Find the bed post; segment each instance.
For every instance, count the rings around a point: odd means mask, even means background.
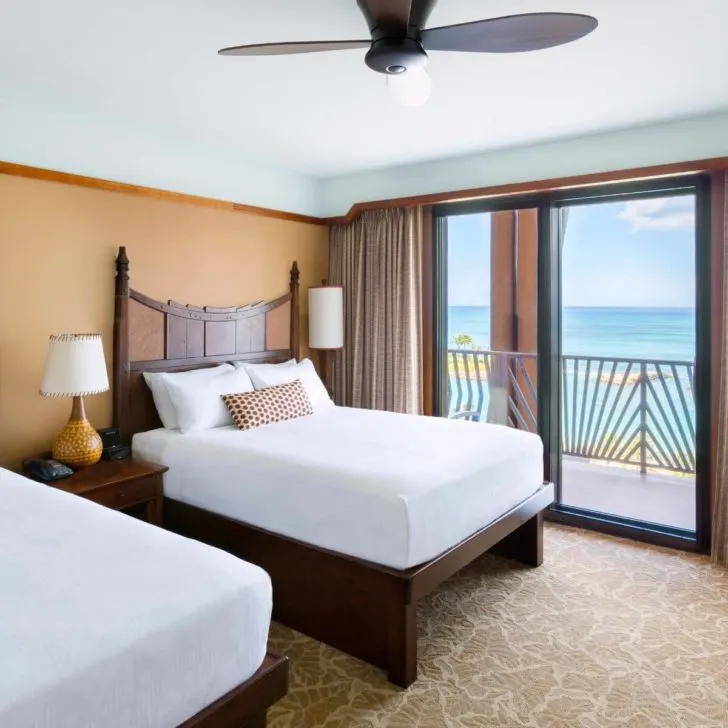
[[[493,547],[490,551],[498,555],[516,560],[528,566],[535,567],[541,566],[543,562],[543,510],[529,519]]]
[[[126,254],[126,247],[121,245],[116,259],[115,302],[113,346],[113,422],[115,426],[120,427],[123,436],[127,436],[128,388],[129,338],[129,323],[128,319],[129,299],[129,261]]]
[[[294,261],[290,271],[291,316],[291,330],[290,328],[291,348],[292,356],[298,360],[300,355],[300,341],[299,300],[299,282],[300,274],[297,261]]]
[[[417,630],[416,603],[410,602],[406,596],[402,601],[396,600],[390,604],[389,617],[388,621],[387,670],[389,681],[398,686],[406,689],[417,680]]]

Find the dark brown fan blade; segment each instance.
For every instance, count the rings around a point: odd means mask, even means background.
[[[326,41],[292,42],[246,45],[224,48],[218,51],[218,55],[233,56],[264,56],[298,54],[353,49],[368,49],[371,44],[371,40],[353,40],[349,41]]]
[[[513,53],[545,49],[574,41],[593,31],[599,23],[596,19],[587,15],[564,13],[534,13],[502,17],[424,30],[422,34],[422,44],[427,51],[435,50],[490,53]]]
[[[411,6],[409,23],[421,30],[424,28],[431,13],[437,3],[437,0],[412,0]]]
[[[370,32],[376,28],[401,28],[402,32],[406,31],[409,22],[412,0],[356,0],[367,22]]]

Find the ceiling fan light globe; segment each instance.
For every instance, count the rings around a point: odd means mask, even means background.
[[[423,67],[419,68],[409,69],[403,74],[387,76],[387,89],[391,96],[401,105],[411,107],[423,106],[430,98],[432,91],[432,80]]]

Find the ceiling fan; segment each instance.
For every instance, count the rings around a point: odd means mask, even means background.
[[[356,0],[368,24],[371,38],[366,40],[313,41],[255,44],[223,48],[217,53],[227,56],[252,56],[283,55],[366,48],[365,62],[372,70],[386,75],[388,86],[395,97],[406,105],[417,106],[426,102],[432,90],[431,81],[425,70],[429,51],[452,51],[482,53],[514,53],[545,49],[574,41],[593,31],[599,22],[589,15],[552,12],[512,15],[434,28],[424,27],[437,0]]]

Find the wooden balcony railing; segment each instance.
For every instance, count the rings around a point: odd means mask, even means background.
[[[566,355],[562,359],[562,454],[634,466],[644,473],[651,468],[686,474],[695,474],[695,429],[694,362]],[[448,352],[448,399],[450,416],[504,424],[533,432],[537,430],[536,407],[536,354],[450,348]]]

